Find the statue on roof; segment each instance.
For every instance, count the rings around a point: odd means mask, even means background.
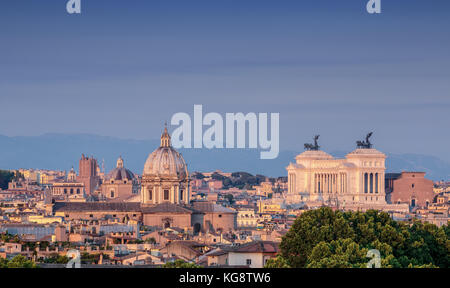
[[[364,149],[368,149],[372,148],[373,144],[370,141],[370,137],[372,136],[373,132],[371,132],[366,135],[365,141],[356,141],[357,147],[357,148]]]
[[[315,144],[306,143],[304,144],[304,148],[307,150],[311,151],[315,151],[319,150],[320,146],[318,144],[318,139],[320,136],[321,135],[316,135],[313,137],[314,143]]]

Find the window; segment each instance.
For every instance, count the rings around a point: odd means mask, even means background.
[[[64,189],[64,194],[67,194],[67,189]]]
[[[415,186],[414,182],[411,186],[413,189]]]
[[[93,218],[93,214],[90,214],[89,217],[92,218]]]
[[[77,192],[77,194],[80,194],[80,189],[78,187]]]
[[[164,200],[169,200],[169,190],[165,189],[164,192]]]
[[[74,190],[73,192],[73,188],[70,189],[70,194],[73,194]]]
[[[251,259],[246,259],[246,263],[247,265],[251,265],[252,263]]]
[[[219,214],[218,217],[221,218],[222,218],[222,214]]]
[[[151,187],[149,190],[149,200],[153,200],[153,190]]]
[[[113,198],[115,197],[114,192],[114,190],[111,190],[110,193],[110,197]]]
[[[181,190],[180,191],[180,200],[183,200],[183,192],[185,191]]]

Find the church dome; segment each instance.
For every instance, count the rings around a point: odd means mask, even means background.
[[[164,177],[175,177],[180,180],[186,179],[187,175],[187,169],[186,164],[181,154],[172,147],[170,141],[170,136],[166,127],[161,137],[161,146],[149,155],[145,163],[144,168],[143,175],[151,176]]]
[[[124,168],[124,163],[122,158],[120,156],[119,159],[117,161],[116,168],[109,173],[108,174],[106,178],[109,180],[127,180],[131,181],[134,177],[134,174],[129,170]]]

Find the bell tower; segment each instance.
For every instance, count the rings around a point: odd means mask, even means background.
[[[99,178],[97,174],[97,170],[98,166],[96,159],[92,157],[86,157],[83,153],[82,156],[79,162],[79,174],[77,178],[77,181],[84,183],[86,190],[86,192],[88,195],[93,193],[97,187],[99,183]]]

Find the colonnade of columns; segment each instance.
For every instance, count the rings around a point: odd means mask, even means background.
[[[382,178],[380,173],[366,172],[363,175],[362,179],[363,183],[363,191],[365,194],[376,193],[380,193],[382,190],[383,181],[384,175]]]
[[[314,176],[314,193],[346,193],[347,189],[347,173],[315,173]]]
[[[294,173],[290,173],[292,174],[289,174],[289,177],[288,182],[289,180],[288,193],[294,194],[295,192],[296,194],[296,184],[295,186],[296,180],[296,175]]]
[[[174,204],[189,203],[189,189],[183,185],[163,186],[157,185],[153,186],[149,185],[142,185],[141,199],[142,203],[151,204],[159,204],[165,202],[169,202]]]

